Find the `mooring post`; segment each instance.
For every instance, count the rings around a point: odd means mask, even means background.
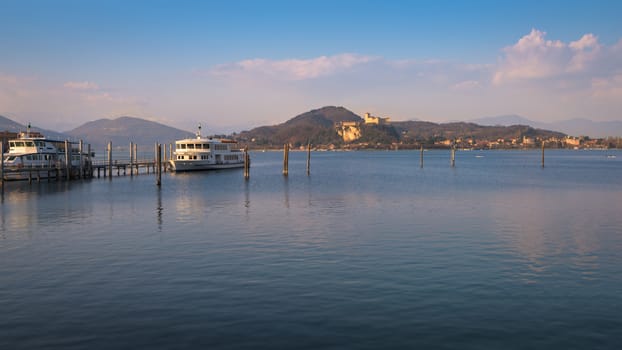
[[[247,181],[249,179],[250,175],[250,160],[248,150],[248,146],[245,146],[244,151],[244,177]]]
[[[71,170],[72,149],[70,147],[69,142],[66,138],[65,143],[65,156],[66,180],[68,181],[70,180]]]
[[[545,144],[544,140],[542,140],[542,144],[541,161],[541,167],[544,168],[545,166],[545,155],[544,157]]]
[[[92,158],[91,153],[92,155],[91,148],[91,144],[88,144],[87,148],[88,152],[87,158],[88,162],[88,176],[89,178],[93,178],[93,169]]]
[[[108,164],[108,175],[110,180],[112,177],[112,170],[113,166],[112,155],[112,143],[113,142],[109,141],[107,150]],[[104,170],[104,177],[106,177],[106,173]]]
[[[163,168],[162,171],[165,172],[166,172],[166,165],[168,162],[167,156],[166,145],[164,145],[162,149],[163,159],[163,165],[162,163]]]
[[[174,144],[170,143],[168,145],[168,151],[169,159],[172,160],[173,158],[173,145]],[[168,166],[170,167],[171,165],[170,161],[167,165]]]
[[[157,179],[156,183],[159,188],[161,185],[162,165],[162,149],[161,144],[156,144],[156,149],[157,155],[156,153],[157,173]]]
[[[133,156],[136,169],[136,175],[139,175],[139,168],[137,154],[137,144],[134,144],[133,147],[134,156]]]
[[[133,177],[133,167],[134,163],[133,150],[133,142],[130,142],[129,150],[130,156],[129,166],[130,168],[130,176]]]
[[[3,195],[4,189],[4,145],[2,141],[0,141],[0,184],[2,193]]]
[[[420,150],[420,168],[423,168],[424,162],[424,148],[422,143]]]
[[[455,167],[455,145],[452,145],[451,148],[451,167]]]
[[[83,179],[83,169],[84,171],[83,162],[83,141],[81,138],[79,141],[79,179]]]
[[[289,144],[285,143],[287,144],[284,144],[284,148],[283,165],[283,174],[284,176],[288,176],[288,158],[289,148]]]
[[[310,141],[307,146],[307,158],[306,169],[307,175],[310,175],[310,164],[311,152],[311,148]]]

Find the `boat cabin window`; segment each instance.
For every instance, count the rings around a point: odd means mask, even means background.
[[[16,147],[24,147],[24,142],[20,141],[16,141],[15,144]]]
[[[182,149],[186,149],[186,144],[179,144],[180,148]]]
[[[8,161],[14,161],[16,158],[16,156],[9,156],[5,159]]]
[[[187,147],[189,149],[194,149],[194,144],[188,144]]]
[[[43,147],[45,146],[45,142],[41,141],[35,141],[35,144],[39,147]]]
[[[27,147],[34,147],[35,145],[33,141],[26,141],[25,143]]]

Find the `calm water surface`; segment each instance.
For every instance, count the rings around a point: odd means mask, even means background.
[[[252,153],[251,180],[244,182],[241,170],[164,175],[162,189],[157,189],[153,175],[54,183],[7,183],[0,208],[0,349],[170,349],[193,348],[228,349],[375,349],[379,348],[492,349],[618,349],[622,347],[622,151],[549,151],[545,168],[540,168],[540,152],[457,152],[456,168],[450,168],[448,151],[426,151],[424,169],[419,168],[419,152],[313,152],[310,177],[305,172],[306,153],[290,153],[290,177],[281,176],[282,153]]]

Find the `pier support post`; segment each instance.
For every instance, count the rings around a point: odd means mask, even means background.
[[[171,143],[169,143],[169,160],[173,160],[173,144]],[[169,164],[168,162],[167,166],[171,166],[169,161]],[[172,172],[172,169],[171,170]]]
[[[156,183],[159,188],[161,185],[162,165],[162,148],[161,144],[156,144],[156,160],[157,170],[156,175],[157,179]]]
[[[71,176],[71,167],[72,161],[71,163],[72,155],[72,150],[68,140],[65,140],[65,162],[66,176],[66,180],[69,181]]]
[[[4,171],[4,145],[2,141],[0,141],[0,189],[1,190],[3,196],[4,190],[4,180],[5,176]]]
[[[130,159],[129,163],[130,171],[130,176],[133,177],[133,167],[134,163],[133,150],[133,142],[130,142],[129,150],[130,154]]]
[[[162,155],[163,159],[162,164],[162,172],[166,173],[166,165],[168,162],[167,158],[167,154],[166,145],[160,145],[160,146],[162,149]]]
[[[545,166],[545,155],[544,157],[545,144],[544,140],[542,140],[542,144],[541,159],[541,167],[544,168]]]
[[[284,176],[288,176],[288,164],[289,148],[289,144],[284,144],[284,148],[283,167],[283,174]]]
[[[248,147],[247,145],[244,149],[244,177],[247,181],[249,179],[250,175],[250,159],[248,151]]]
[[[139,168],[137,154],[137,144],[134,144],[133,147],[134,157],[133,155],[135,166],[136,170],[135,168],[136,175],[139,175]]]
[[[88,162],[88,178],[93,178],[93,172],[92,155],[91,144],[88,144],[87,148],[88,152],[87,158]]]
[[[110,180],[112,177],[113,166],[112,155],[112,143],[110,140],[107,147],[108,167],[108,174]],[[104,170],[104,177],[106,176],[106,172]]]
[[[310,141],[307,146],[307,157],[306,168],[306,172],[309,177],[310,174],[310,166],[311,152],[311,148]]]
[[[83,179],[83,173],[84,169],[83,164],[83,141],[81,138],[79,141],[79,179]]]
[[[423,168],[424,164],[424,148],[422,143],[420,150],[420,168]]]
[[[452,145],[451,150],[451,167],[455,167],[455,145]]]

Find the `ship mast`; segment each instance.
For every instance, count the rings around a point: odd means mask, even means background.
[[[200,139],[201,137],[201,124],[198,125],[198,130],[196,134],[197,139]]]

